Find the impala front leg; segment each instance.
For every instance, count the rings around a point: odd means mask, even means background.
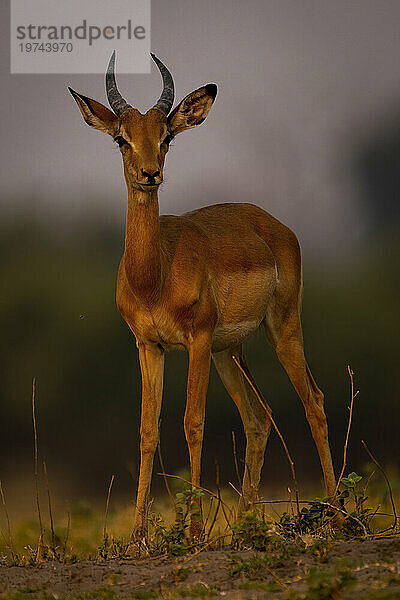
[[[190,459],[191,473],[191,481],[194,487],[200,485],[201,463],[201,455],[203,436],[205,413],[205,405],[209,378],[211,355],[211,346],[209,336],[201,336],[194,340],[189,349],[189,367],[187,387],[187,401],[184,422],[185,435],[187,441]],[[192,521],[190,530],[192,536],[196,536],[200,535],[202,529],[201,518],[196,521]]]
[[[140,449],[141,457],[136,509],[134,529],[132,540],[136,539],[138,535],[142,535],[147,523],[148,500],[152,475],[154,456],[159,439],[159,419],[162,401],[164,358],[164,352],[158,345],[147,345],[138,343],[142,382],[142,400],[141,427],[140,431],[141,441]]]

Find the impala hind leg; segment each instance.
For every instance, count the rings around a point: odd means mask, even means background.
[[[324,397],[322,392],[318,387],[305,360],[302,331],[300,319],[296,310],[291,318],[282,322],[277,319],[271,323],[266,325],[268,339],[273,343],[277,355],[288,375],[303,404],[312,435],[317,448],[323,472],[327,495],[333,496],[335,489],[335,478],[328,438],[328,431],[326,417],[324,410]]]
[[[142,536],[147,524],[148,503],[153,467],[154,456],[159,440],[159,420],[162,400],[164,357],[164,351],[155,345],[138,344],[142,381],[142,405],[140,434],[141,438],[140,450],[141,454],[139,479],[134,528],[132,536],[132,541]]]
[[[271,426],[271,421],[267,412],[261,405],[253,390],[242,374],[232,358],[232,354],[239,360],[242,367],[246,372],[251,380],[254,381],[249,371],[243,355],[241,346],[213,354],[213,360],[222,382],[238,408],[244,427],[246,438],[246,449],[245,466],[242,486],[243,496],[240,501],[239,510],[241,512],[256,500],[264,458],[265,450]]]

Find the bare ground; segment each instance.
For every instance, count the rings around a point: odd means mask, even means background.
[[[334,600],[343,599],[382,600],[400,600],[400,536],[388,539],[343,542],[331,544],[325,556],[317,556],[306,550],[278,563],[271,568],[264,565],[257,567],[257,559],[263,558],[264,554],[252,552],[212,551],[176,558],[164,557],[126,560],[86,561],[65,565],[54,562],[46,562],[38,566],[26,567],[14,567],[0,566],[0,598],[10,600],[47,599],[114,600],[119,599],[223,597],[234,600],[267,598],[276,599]],[[241,572],[232,574],[232,568],[235,564],[243,567]]]

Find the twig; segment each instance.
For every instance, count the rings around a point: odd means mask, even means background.
[[[67,527],[66,534],[63,546],[63,561],[65,561],[67,546],[68,541],[69,537],[71,520],[70,512],[68,510],[67,517]]]
[[[370,522],[372,522],[372,519],[378,514],[379,514],[378,512],[381,507],[380,503],[376,508],[374,512],[371,514],[370,518]],[[391,514],[390,516],[392,516]]]
[[[354,400],[359,393],[359,391],[354,393],[354,378],[353,380],[354,373],[348,364],[347,368],[350,379],[351,385],[351,400],[349,410],[349,414],[348,425],[345,440],[343,454],[343,463],[341,472],[336,485],[333,497],[333,501],[335,500],[347,463],[347,452],[350,432],[351,428],[353,411],[354,404]]]
[[[218,485],[218,494],[215,494],[206,488],[194,484],[181,476],[164,473],[157,473],[158,475],[177,479],[181,480],[195,488],[200,489],[214,498],[220,500],[225,519],[227,522],[227,524],[230,528],[230,523],[225,511],[225,507],[230,510],[229,506],[224,503],[220,495],[220,489]]]
[[[210,526],[207,536],[208,540],[210,537],[213,529],[217,519],[217,516],[221,506],[221,499],[219,494],[218,497],[217,504],[213,519]],[[219,490],[220,479],[219,466],[217,462],[217,460],[215,464],[216,468],[216,482],[217,490]],[[211,502],[214,499],[212,498]]]
[[[0,535],[2,538],[5,546],[11,550],[11,548],[8,540],[4,532],[0,529]]]
[[[393,513],[386,513],[382,512],[378,512],[374,514],[377,514],[375,515],[382,516],[388,516],[393,517]],[[397,520],[400,520],[400,517],[398,516],[397,515]]]
[[[239,472],[237,457],[236,445],[235,434],[233,429],[231,433],[232,437],[232,443],[234,459],[234,462],[236,474],[239,486],[242,486],[241,478]]]
[[[389,531],[393,531],[393,526],[391,526],[387,528],[378,532],[374,535],[381,537],[382,536],[383,538],[383,534],[387,533]],[[395,536],[396,536],[399,534],[397,533],[392,534]],[[392,516],[391,514],[390,516]]]
[[[368,477],[368,478],[364,487],[364,494],[366,494],[367,490],[368,487],[375,473],[375,470],[373,470]]]
[[[221,504],[220,500],[218,499],[216,508],[213,519],[210,526],[209,530],[207,534],[207,539],[209,539],[216,522],[219,510],[220,510]]]
[[[283,503],[287,504],[289,500],[285,499],[280,499],[278,500],[259,500],[254,502],[254,504],[274,504],[278,503],[282,504]],[[312,504],[316,501],[312,501],[300,500],[299,498],[299,504]]]
[[[264,567],[275,579],[280,586],[287,591],[289,590],[289,586],[278,576],[276,572],[266,565]]]
[[[201,540],[206,534],[207,527],[210,517],[212,511],[214,498],[210,498],[209,503],[209,509],[208,507],[207,515],[204,521],[204,523],[200,537]]]
[[[34,377],[32,381],[32,417],[33,421],[34,441],[34,477],[35,483],[36,501],[39,525],[40,531],[40,535],[38,543],[37,554],[37,558],[39,558],[41,549],[43,544],[44,534],[41,512],[40,505],[39,489],[38,476],[38,438],[36,420],[36,408],[35,404],[36,398],[36,378]]]
[[[287,499],[279,499],[277,500],[263,500],[255,501],[255,504],[284,504],[288,502]],[[319,501],[317,500],[299,500],[299,504],[312,504],[319,503]],[[388,516],[393,517],[393,513],[376,512],[375,515],[382,516]],[[400,516],[396,516],[397,520],[400,520]]]
[[[231,530],[231,525],[225,510],[225,504],[222,500],[220,484],[220,474],[218,462],[216,460],[216,480],[217,494],[219,505],[221,506],[224,517],[226,522],[226,526],[229,531]],[[227,505],[228,510],[230,510],[228,506]],[[231,511],[230,512],[232,515]]]
[[[160,440],[157,447],[158,449],[158,455],[161,468],[163,473],[165,473],[165,469],[161,451]],[[174,498],[169,486],[167,478],[164,475],[164,481],[166,488],[168,494],[173,505],[174,505]]]
[[[289,486],[287,487],[288,495],[288,504],[290,507],[290,511],[293,518],[294,516],[294,514],[292,502],[292,492]],[[288,512],[289,512],[288,508],[287,511]]]
[[[107,536],[107,523],[109,508],[110,497],[113,484],[114,480],[114,473],[111,477],[110,483],[108,489],[107,497],[106,499],[105,514],[104,518],[103,537],[104,541],[106,540]]]
[[[391,534],[385,535],[385,532],[381,532],[378,534],[374,534],[369,537],[372,537],[374,539],[399,539],[399,532],[396,532]],[[392,530],[392,528],[388,528],[391,530]]]
[[[369,449],[367,445],[363,439],[361,442],[371,459],[381,472],[383,475],[387,484],[390,498],[392,506],[394,522],[391,529],[395,529],[397,525],[397,515],[396,508],[393,496],[391,485],[387,475],[383,467],[373,455]]]
[[[352,519],[358,523],[362,529],[365,536],[369,535],[367,530],[365,526],[358,518],[342,509],[330,503],[322,501],[318,501],[318,504],[329,507],[334,510],[341,513],[347,517]]]
[[[49,484],[46,461],[43,461],[43,466],[46,484],[47,495],[48,503],[49,515],[50,519],[51,535],[52,544],[51,548],[55,558],[58,558],[55,541],[54,523],[53,518],[51,499]]]
[[[11,553],[13,561],[15,561],[15,553],[13,541],[12,537],[11,524],[7,507],[1,480],[0,481],[0,493],[2,501],[4,511],[7,523],[8,533],[9,542],[9,546]]]
[[[182,481],[193,487],[203,491],[216,499],[218,499],[218,495],[215,494],[206,488],[202,487],[203,486],[196,485],[184,478],[180,476],[172,474],[168,474],[163,472],[161,473],[157,473],[157,475],[177,479]]]
[[[236,488],[232,482],[228,482],[228,483],[233,489],[240,497],[243,497],[243,494]]]
[[[248,382],[260,403],[261,405],[267,413],[275,430],[279,437],[283,446],[290,465],[295,491],[297,513],[298,517],[300,515],[299,500],[299,496],[294,464],[284,439],[272,415],[272,411],[268,404],[264,399],[249,375],[240,363],[238,359],[233,355],[231,357],[244,376]]]

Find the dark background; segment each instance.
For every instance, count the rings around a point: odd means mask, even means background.
[[[178,213],[211,203],[230,201],[253,201],[285,222],[298,234],[303,250],[305,288],[303,317],[306,353],[314,375],[325,395],[335,466],[340,466],[350,396],[347,364],[352,366],[360,393],[356,403],[349,458],[351,470],[360,470],[367,459],[359,441],[363,437],[380,460],[395,470],[398,466],[399,392],[399,273],[400,39],[398,29],[400,6],[397,1],[303,1],[197,2],[152,0],[152,47],[174,72],[178,99],[208,80],[219,84],[219,96],[204,126],[178,137],[167,159],[167,180],[159,194],[162,213]],[[137,480],[140,379],[135,342],[115,307],[116,270],[122,253],[126,199],[119,154],[108,138],[87,128],[66,90],[66,85],[104,102],[103,79],[94,75],[9,75],[9,13],[2,4],[1,69],[1,113],[2,120],[0,258],[0,478],[7,482],[10,496],[32,479],[31,385],[36,376],[40,451],[60,492],[69,498],[101,497],[112,472],[116,474],[115,490],[121,497],[132,498]],[[249,364],[274,413],[294,457],[301,486],[320,485],[321,472],[301,404],[261,331],[247,343]],[[234,479],[231,432],[236,431],[239,458],[243,456],[243,434],[237,412],[212,369],[208,399],[203,462],[205,483],[214,484],[215,459],[219,461],[222,484]],[[174,473],[188,465],[183,429],[187,357],[181,352],[168,354],[160,442],[167,472]],[[283,493],[290,479],[287,461],[275,434],[271,434],[263,477],[265,494]],[[157,99],[161,82],[155,68],[151,75],[120,76],[121,92],[142,111]]]

